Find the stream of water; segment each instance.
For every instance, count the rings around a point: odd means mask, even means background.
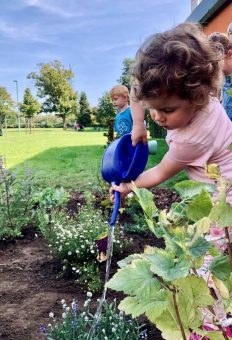
[[[111,226],[109,229],[108,243],[107,246],[107,259],[106,266],[105,279],[103,292],[96,312],[94,316],[94,320],[87,338],[87,340],[92,340],[95,333],[95,331],[101,317],[102,309],[105,299],[106,295],[107,287],[106,285],[109,279],[111,264],[112,257],[113,253],[113,249],[114,231],[114,226]]]

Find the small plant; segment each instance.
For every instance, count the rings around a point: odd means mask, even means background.
[[[0,166],[0,239],[15,238],[20,237],[23,228],[33,221],[34,213],[34,203],[33,198],[35,191],[34,183],[32,174],[30,170],[26,171],[24,176],[18,176],[10,171],[4,168],[2,163]]]
[[[89,335],[91,327],[94,321],[94,316],[91,312],[90,306],[92,293],[88,291],[87,297],[82,310],[79,310],[77,301],[73,301],[71,304],[71,308],[67,306],[65,300],[61,300],[62,306],[62,321],[60,321],[55,317],[53,313],[48,314],[52,320],[50,326],[46,329],[44,325],[40,326],[41,331],[48,340],[70,340],[83,339],[90,340]],[[101,318],[95,330],[94,334],[91,338],[91,340],[114,340],[118,339],[123,340],[130,340],[147,339],[146,331],[141,331],[141,328],[135,320],[127,320],[123,312],[118,312],[116,308],[116,302],[110,303],[104,302]]]

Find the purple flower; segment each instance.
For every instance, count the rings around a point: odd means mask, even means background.
[[[47,336],[48,334],[46,328],[43,324],[40,324],[40,329],[41,333],[42,333]]]
[[[96,240],[96,244],[99,251],[100,252],[104,252],[105,254],[107,250],[108,240],[108,234],[106,237],[105,235],[101,238]]]

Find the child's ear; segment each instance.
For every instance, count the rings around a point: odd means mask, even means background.
[[[232,49],[229,49],[227,52],[227,57],[232,58]]]

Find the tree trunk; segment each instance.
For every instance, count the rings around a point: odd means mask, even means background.
[[[63,114],[62,116],[63,126],[64,131],[66,128],[66,114]]]

